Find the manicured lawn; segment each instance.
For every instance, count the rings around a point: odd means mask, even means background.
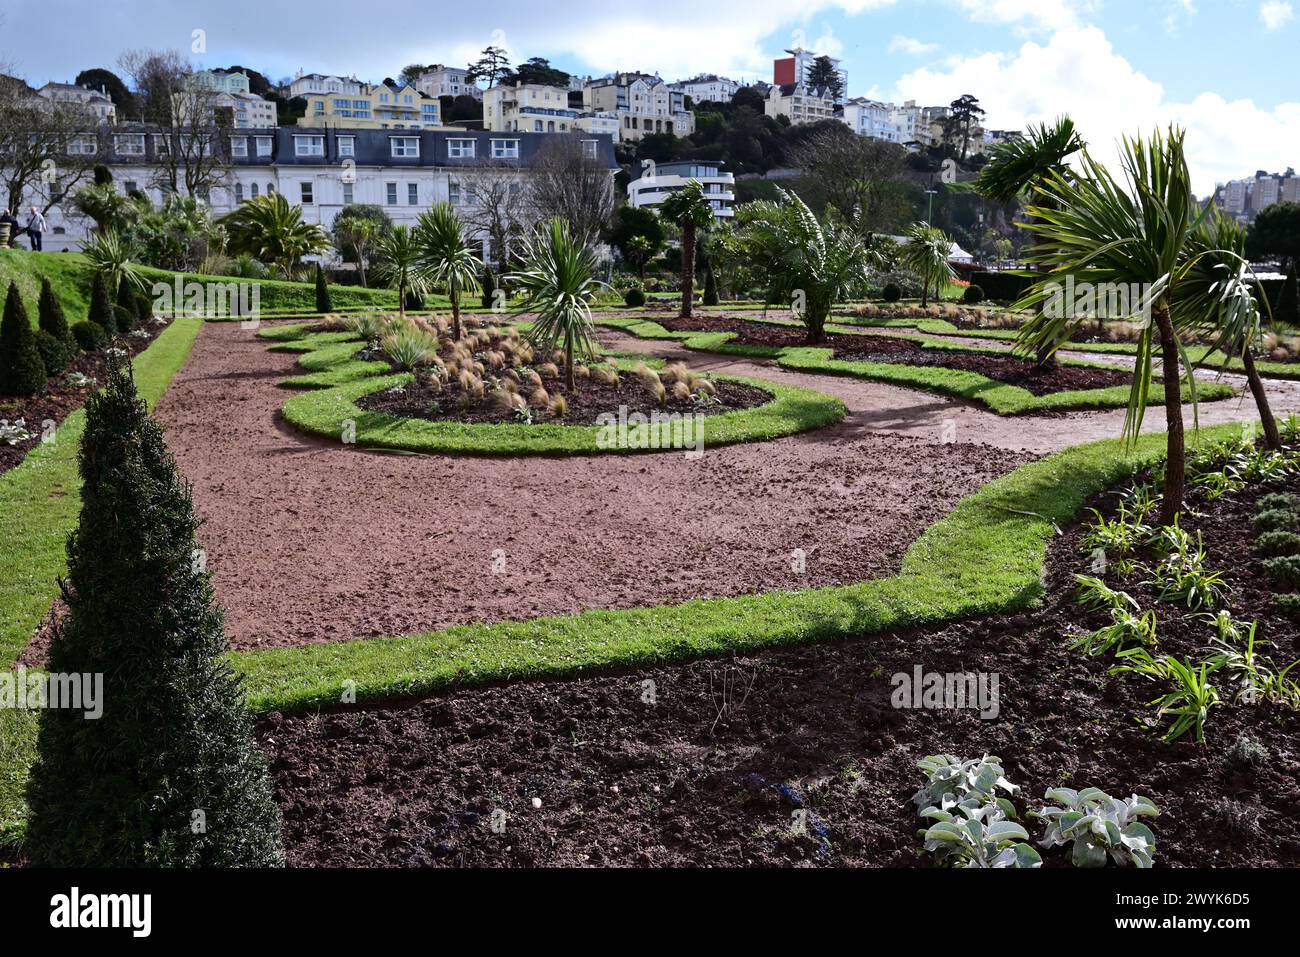
[[[77,455],[84,423],[84,411],[78,410],[62,421],[53,443],[35,447],[20,465],[0,477],[0,667],[10,667],[58,595],[57,579],[65,570],[65,543],[68,534],[75,528],[80,508]],[[203,322],[196,319],[180,319],[172,323],[133,363],[139,393],[152,409],[188,356]],[[30,761],[35,722],[22,712],[0,710],[0,844],[5,840],[6,830],[21,818],[25,764],[20,774],[7,758]]]

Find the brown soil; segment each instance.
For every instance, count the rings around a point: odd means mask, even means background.
[[[1132,374],[1118,370],[1094,369],[1063,365],[1043,367],[1004,353],[926,350],[918,342],[876,335],[829,335],[818,345],[835,350],[834,358],[843,361],[946,368],[974,372],[995,380],[1023,388],[1038,396],[1070,391],[1126,386],[1131,382]],[[702,316],[687,320],[671,320],[660,323],[672,331],[737,332],[736,344],[768,346],[808,346],[806,334],[800,327],[774,325],[731,318]]]
[[[24,419],[32,438],[13,445],[0,441],[0,474],[16,467],[41,440],[43,423],[52,422],[56,427],[69,414],[81,407],[92,391],[108,379],[108,357],[101,351],[93,353],[78,352],[65,371],[49,378],[45,392],[27,397],[0,396],[0,417],[11,422],[19,418]],[[144,350],[166,326],[162,324],[149,323],[140,327],[149,333],[148,337],[128,335],[117,338],[112,345],[127,350],[132,357]],[[76,371],[96,380],[96,384],[85,388],[75,388],[68,383],[67,376]]]
[[[155,411],[206,524],[199,532],[235,648],[287,645],[416,632],[466,622],[526,619],[587,609],[637,607],[709,597],[849,583],[894,574],[908,545],[963,497],[1033,457],[1019,452],[871,432],[859,420],[778,441],[707,449],[698,461],[681,454],[509,459],[386,455],[308,438],[276,420],[286,394],[277,384],[293,373],[294,357],[274,351],[235,324],[206,324],[190,358]],[[806,573],[794,574],[790,557],[796,547],[808,553]],[[507,553],[505,574],[490,574],[496,549]]]
[[[291,863],[301,866],[924,866],[911,795],[922,782],[914,763],[926,754],[1000,755],[1011,781],[1024,787],[1017,807],[1036,809],[1049,786],[1098,786],[1119,797],[1140,792],[1158,803],[1156,867],[1300,867],[1300,715],[1269,706],[1216,708],[1203,746],[1186,739],[1169,745],[1138,724],[1154,692],[1140,679],[1107,677],[1107,663],[1066,650],[1061,636],[1082,620],[1072,594],[1073,574],[1087,568],[1075,527],[1051,545],[1047,573],[1050,598],[1041,610],[924,630],[571,681],[538,682],[463,691],[411,704],[306,717],[269,716],[259,734],[270,757]],[[1000,675],[1000,715],[986,722],[973,711],[895,710],[891,677],[919,666],[927,672],[986,672]],[[1230,540],[1209,531],[1206,525],[1212,559],[1221,569],[1233,559]],[[1252,737],[1268,752],[1253,764],[1239,744]],[[1229,568],[1235,588],[1250,592],[1239,563]],[[1044,853],[1046,867],[1064,866],[1064,848]],[[1294,651],[1295,630],[1268,635]],[[505,833],[492,832],[493,811],[505,811]],[[796,811],[806,812],[804,833],[795,833]]]
[[[756,407],[772,401],[772,395],[761,389],[734,382],[714,381],[717,402],[696,403],[692,398],[676,398],[671,393],[661,405],[631,372],[623,372],[617,385],[590,378],[579,379],[575,392],[568,390],[562,377],[541,375],[542,386],[550,397],[564,395],[568,409],[560,418],[543,409],[532,410],[532,421],[580,426],[596,424],[600,415],[617,414],[622,406],[631,414],[673,413],[715,415]],[[414,382],[397,390],[387,390],[362,397],[356,404],[364,410],[382,412],[395,416],[470,423],[513,423],[521,421],[514,412],[501,409],[490,399],[469,398],[456,381],[435,390],[431,385],[428,372],[421,370]],[[524,388],[520,394],[526,399],[530,393]]]

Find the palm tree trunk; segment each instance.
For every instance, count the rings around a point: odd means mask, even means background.
[[[1177,343],[1168,308],[1162,308],[1155,311],[1154,319],[1160,332],[1167,427],[1167,459],[1165,467],[1164,492],[1160,515],[1161,525],[1172,526],[1182,509],[1186,483],[1185,438],[1182,411],[1181,384]]]
[[[461,337],[460,310],[459,309],[459,291],[454,283],[449,286],[449,292],[451,300],[453,316],[453,335],[455,340],[459,341]]]
[[[683,257],[682,270],[682,306],[679,318],[691,318],[693,314],[693,294],[695,258],[695,227],[693,223],[688,222],[683,225],[683,234],[682,253]]]
[[[1242,355],[1246,376],[1260,415],[1264,432],[1266,448],[1271,451],[1281,451],[1282,444],[1276,421],[1272,413],[1265,388],[1256,368],[1254,359],[1248,346]]]
[[[405,308],[405,285],[404,281],[399,281],[398,291],[399,293],[399,316],[403,321],[406,317]]]
[[[571,396],[576,390],[576,385],[574,369],[573,340],[572,331],[566,334],[565,346],[566,368],[566,387]]]

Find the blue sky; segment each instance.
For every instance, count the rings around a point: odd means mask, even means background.
[[[277,78],[299,71],[343,72],[378,81],[412,61],[463,63],[489,43],[504,44],[516,59],[539,54],[579,74],[643,68],[671,79],[702,71],[770,79],[771,60],[794,41],[842,57],[850,75],[850,94],[943,103],[969,92],[983,99],[993,128],[1014,128],[1067,111],[1076,118],[1102,158],[1120,135],[1175,121],[1189,127],[1189,148],[1199,190],[1265,168],[1300,167],[1300,94],[1293,79],[1300,42],[1300,0],[807,0],[667,1],[616,4],[498,0],[490,4],[432,4],[424,0],[389,0],[371,7],[348,0],[315,0],[306,6],[251,0],[113,0],[5,0],[0,9],[0,58],[31,81],[68,80],[85,66],[114,66],[121,52],[134,46],[188,50],[198,30],[207,50],[194,56],[201,65],[244,63]]]

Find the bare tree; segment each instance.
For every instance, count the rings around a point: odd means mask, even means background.
[[[573,235],[589,246],[596,245],[611,220],[615,206],[613,173],[598,156],[589,153],[581,136],[574,134],[559,134],[547,137],[534,159],[529,187],[528,204],[536,221],[559,217],[568,222]]]
[[[499,267],[507,265],[514,239],[530,230],[535,220],[518,163],[502,162],[458,175],[463,201],[456,211],[465,224],[489,240],[488,260]]]
[[[26,206],[35,205],[47,212],[92,174],[94,165],[102,159],[102,145],[96,133],[97,120],[87,108],[74,102],[59,102],[42,98],[24,82],[6,74],[0,76],[0,180],[5,192],[5,205],[16,212]]]
[[[794,164],[804,172],[814,193],[818,193],[860,236],[877,231],[895,231],[904,225],[909,213],[904,181],[906,151],[899,145],[857,135],[846,128],[843,132],[828,130],[813,135],[794,157]]]
[[[165,191],[206,198],[212,189],[226,186],[230,179],[230,163],[223,132],[233,126],[232,109],[221,105],[220,93],[197,82],[191,65],[174,51],[137,50],[126,53],[119,60],[120,67],[132,80],[143,123],[159,131],[155,141],[155,158],[151,185]]]

